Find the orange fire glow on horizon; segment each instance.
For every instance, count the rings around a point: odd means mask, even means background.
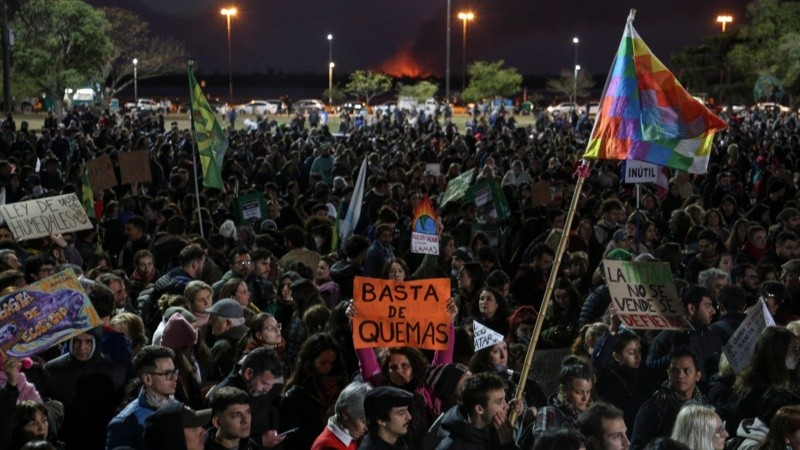
[[[415,78],[432,76],[432,72],[430,69],[423,67],[415,57],[412,51],[411,44],[406,44],[398,53],[381,63],[380,67],[380,71],[396,77],[401,77],[405,76]]]

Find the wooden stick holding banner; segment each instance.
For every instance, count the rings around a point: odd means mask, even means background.
[[[534,353],[539,339],[548,307],[554,291],[558,273],[569,238],[571,228],[584,182],[588,176],[590,167],[588,162],[584,161],[577,171],[577,181],[565,222],[564,228],[559,242],[542,301],[542,305],[537,317],[531,339],[521,371],[520,380],[526,380],[530,371]],[[521,401],[527,383],[520,383],[515,393],[515,400]],[[516,410],[511,412],[510,419],[513,424],[516,419]]]

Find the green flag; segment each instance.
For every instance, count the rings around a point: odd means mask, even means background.
[[[81,174],[82,188],[82,202],[88,216],[92,218],[96,218],[94,200],[94,196],[88,174],[88,168],[84,168]]]
[[[221,173],[221,169],[225,153],[229,145],[228,140],[221,126],[217,120],[190,68],[189,73],[190,95],[192,114],[192,129],[196,139],[203,176],[203,186],[224,190]]]

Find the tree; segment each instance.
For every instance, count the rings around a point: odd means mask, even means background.
[[[439,89],[435,83],[423,80],[415,84],[409,85],[398,84],[398,92],[400,96],[409,97],[413,98],[419,102],[423,102],[432,97]]]
[[[138,59],[137,76],[138,80],[142,80],[185,71],[189,57],[183,43],[172,39],[152,36],[149,24],[136,13],[120,8],[100,8],[111,25],[110,37],[114,50],[100,65],[100,75],[105,84],[104,99],[108,101],[122,90],[134,82],[132,59]]]
[[[558,78],[551,79],[547,81],[547,90],[561,94],[568,98],[572,98],[574,88],[577,87],[576,91],[577,97],[585,97],[589,95],[590,89],[594,87],[594,82],[585,71],[578,71],[577,81],[577,85],[574,85],[575,79],[574,72],[569,70],[562,70]]]
[[[331,90],[325,89],[322,95],[323,98],[330,98],[334,104],[342,103],[346,98],[346,93],[338,86],[334,85]]]
[[[363,99],[368,107],[371,100],[375,97],[389,91],[392,87],[392,79],[387,75],[377,72],[359,70],[350,75],[350,80],[345,87],[345,91]]]
[[[740,28],[741,42],[735,45],[728,55],[732,66],[748,77],[749,82],[753,82],[761,75],[772,74],[778,77],[786,88],[797,84],[800,73],[800,3],[794,1],[772,0],[756,0],[748,5],[749,24]]]
[[[516,95],[521,89],[522,81],[522,77],[515,68],[501,68],[505,64],[504,59],[493,63],[490,62],[478,61],[469,66],[468,71],[470,81],[468,86],[462,94],[462,99],[467,102],[476,102],[485,98],[500,97],[510,97]]]
[[[82,85],[96,80],[99,74],[97,68],[111,53],[112,47],[108,35],[111,26],[104,15],[81,0],[30,0],[21,7],[13,23],[16,39],[13,52],[14,64],[12,70],[15,76],[27,77],[39,90],[58,99],[62,98],[65,87]],[[56,109],[60,114],[61,104],[57,100]]]

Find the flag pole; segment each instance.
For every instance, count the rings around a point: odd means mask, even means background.
[[[198,150],[196,136],[195,136],[193,96],[191,78],[189,83],[190,89],[190,106],[189,110],[190,126],[192,141],[193,170],[194,176],[195,194],[197,206],[198,223],[201,237],[204,237],[203,219],[201,213],[201,207],[199,195],[199,185],[197,171],[198,167],[197,162],[197,154]],[[194,61],[190,60],[188,63],[188,69],[190,76],[193,69]]]
[[[514,396],[515,400],[519,401],[522,397],[525,390],[527,377],[532,365],[532,360],[540,335],[552,295],[554,291],[558,273],[567,244],[569,240],[569,236],[584,182],[589,173],[590,166],[588,161],[584,160],[575,173],[577,179],[564,227],[555,255],[543,298],[541,307],[538,313],[537,318],[521,372],[520,382]],[[516,415],[514,410],[510,416],[512,424],[516,419]]]
[[[520,402],[525,390],[527,377],[531,367],[533,358],[550,301],[554,291],[557,278],[563,255],[566,249],[572,225],[584,182],[589,175],[590,163],[584,159],[582,163],[575,172],[577,180],[565,222],[564,229],[555,252],[555,256],[544,294],[541,307],[538,313],[537,318],[520,375],[520,382],[515,393],[514,399]],[[631,9],[628,16],[626,26],[631,26],[635,17],[636,9]],[[517,419],[516,409],[509,415],[512,423]],[[609,80],[607,78],[602,97],[605,98]],[[593,126],[592,134],[593,136],[600,115],[599,113]]]

